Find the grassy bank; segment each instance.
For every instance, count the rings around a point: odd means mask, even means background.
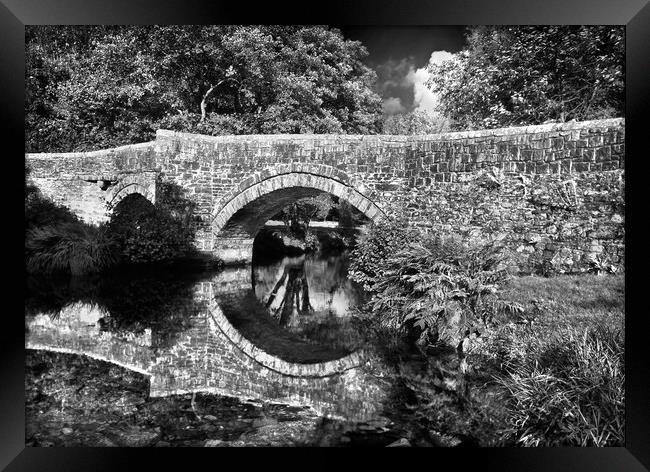
[[[469,368],[465,375],[458,376],[458,360],[453,350],[430,351],[417,369],[412,358],[403,353],[396,355],[402,391],[396,394],[396,404],[406,402],[412,428],[419,428],[425,435],[438,430],[457,437],[469,437],[471,443],[483,446],[623,446],[624,439],[624,275],[599,276],[587,274],[578,276],[522,277],[511,279],[503,289],[504,299],[522,304],[523,313],[503,317],[491,328],[473,340],[467,356]]]
[[[504,421],[497,434],[502,442],[526,446],[622,446],[624,440],[624,275],[600,276],[588,274],[576,276],[559,276],[551,278],[523,277],[511,280],[504,290],[503,296],[526,307],[523,314],[503,322],[476,347],[472,362],[484,378],[487,374],[493,378],[481,387],[495,389],[502,400]]]
[[[610,275],[601,275],[586,274],[582,275],[566,275],[547,278],[532,276],[513,278],[503,289],[504,296],[527,307],[533,322],[551,329],[560,329],[565,322],[576,328],[585,328],[591,326],[596,322],[622,323],[624,314],[624,291],[625,283],[624,274]]]
[[[386,362],[394,363],[398,377],[395,404],[408,403],[412,421],[427,435],[431,430],[469,436],[479,445],[566,446],[600,446],[623,445],[624,434],[624,275],[560,275],[553,277],[513,277],[503,269],[508,250],[500,239],[469,239],[453,234],[427,234],[394,220],[376,225],[362,237],[352,255],[350,276],[371,292],[371,301],[361,310],[360,318]]]

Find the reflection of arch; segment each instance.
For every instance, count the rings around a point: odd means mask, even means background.
[[[312,196],[322,192],[327,192],[348,202],[372,221],[384,216],[384,211],[352,185],[348,176],[335,168],[319,164],[293,163],[278,166],[255,173],[244,180],[234,189],[219,200],[215,206],[212,221],[212,231],[216,235],[223,231],[224,235],[237,234],[253,237],[257,231],[267,220],[287,203],[306,196]]]
[[[155,203],[155,178],[149,175],[138,174],[134,175],[127,175],[120,179],[116,185],[108,190],[106,194],[106,199],[109,209],[114,209],[119,203],[122,200],[130,194],[137,193],[143,196],[153,204]]]
[[[336,360],[318,363],[302,364],[289,362],[274,356],[264,351],[249,341],[234,327],[223,313],[216,300],[212,300],[208,307],[211,318],[211,325],[218,329],[241,351],[248,357],[264,367],[284,375],[295,377],[326,377],[336,375],[353,368],[359,367],[363,359],[363,353],[358,351]]]

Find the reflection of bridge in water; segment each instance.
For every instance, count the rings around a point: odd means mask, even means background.
[[[366,372],[363,352],[337,353],[315,348],[316,358],[293,360],[272,349],[265,349],[265,343],[254,343],[230,322],[227,309],[255,296],[251,286],[251,267],[227,270],[206,281],[195,283],[192,304],[199,309],[189,310],[187,328],[177,334],[169,345],[152,343],[157,334],[149,329],[139,333],[115,333],[102,330],[100,320],[111,315],[99,306],[86,303],[77,303],[66,306],[56,317],[40,314],[26,318],[26,348],[81,354],[113,363],[150,376],[150,396],[163,396],[193,392],[203,392],[236,397],[244,400],[263,401],[313,407],[319,414],[361,421],[377,414],[385,394],[380,382]],[[288,334],[277,342],[288,344],[301,342]],[[302,350],[310,347],[302,344]]]

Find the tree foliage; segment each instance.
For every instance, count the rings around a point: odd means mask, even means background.
[[[382,133],[392,135],[407,135],[434,134],[449,131],[451,124],[450,120],[437,113],[432,113],[415,110],[408,113],[391,115],[385,118],[382,127]]]
[[[26,28],[26,148],[33,152],[83,150],[151,140],[157,128],[213,134],[282,133],[373,133],[379,130],[381,98],[371,89],[377,76],[360,61],[367,53],[361,43],[344,39],[339,30],[318,26],[31,26]]]
[[[439,96],[441,112],[453,121],[455,129],[487,128],[604,118],[624,115],[624,28],[615,26],[481,26],[469,28],[467,48],[456,54],[453,59],[429,66],[430,78],[427,85]]]
[[[274,218],[282,220],[286,227],[292,235],[299,238],[303,238],[307,235],[309,226],[312,221],[323,221],[327,220],[338,221],[339,226],[349,228],[358,226],[367,221],[367,217],[347,201],[328,193],[322,193],[312,197],[306,197],[299,199],[283,208]]]
[[[311,221],[314,220],[325,220],[332,210],[338,206],[338,203],[334,201],[333,196],[328,193],[322,193],[316,196],[301,198],[283,208],[278,215],[293,235],[299,237],[304,237]]]

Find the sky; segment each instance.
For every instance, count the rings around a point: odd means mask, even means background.
[[[428,75],[426,67],[430,61],[439,62],[446,59],[463,48],[465,44],[464,34],[465,26],[424,26],[402,27],[374,26],[337,26],[347,39],[361,41],[370,53],[363,62],[377,72],[378,77],[377,92],[382,96],[384,113],[389,115],[417,110],[434,112],[436,98],[425,85]]]

